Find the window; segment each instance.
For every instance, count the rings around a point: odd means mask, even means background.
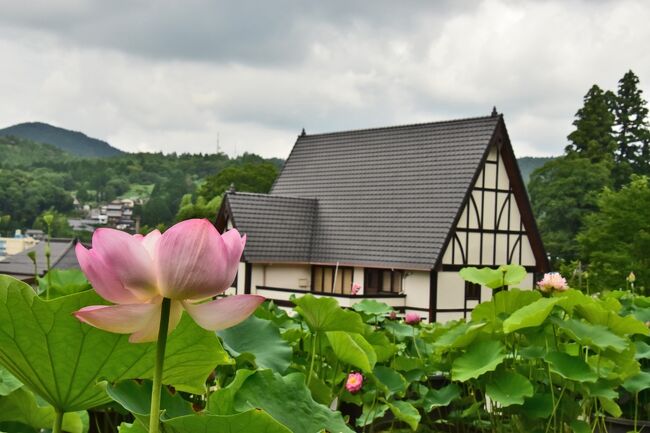
[[[480,301],[481,299],[481,287],[479,284],[475,284],[467,281],[465,283],[465,299],[468,300],[473,300]]]
[[[350,294],[353,280],[353,268],[349,267],[321,266],[312,266],[312,291],[320,293]]]
[[[403,271],[399,270],[381,269],[376,269],[366,268],[364,275],[364,293],[368,294],[387,293],[400,293],[402,290],[402,283]]]

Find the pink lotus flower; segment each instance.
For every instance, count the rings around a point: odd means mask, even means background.
[[[405,314],[405,322],[412,325],[414,324],[418,324],[421,320],[421,318],[418,314],[413,312],[410,312]]]
[[[355,393],[362,389],[363,383],[363,378],[362,374],[357,372],[353,372],[348,375],[345,386],[347,390],[351,393]]]
[[[264,300],[262,296],[250,295],[230,296],[207,302],[201,302],[225,291],[233,282],[246,239],[233,229],[221,235],[207,219],[192,219],[176,224],[163,234],[156,230],[146,235],[132,235],[113,229],[100,228],[93,234],[92,247],[89,251],[79,242],[76,247],[76,254],[81,268],[99,295],[117,305],[84,307],[74,314],[81,321],[109,332],[131,334],[129,342],[148,342],[157,340],[160,323],[161,309],[163,297],[171,299],[169,333],[177,326],[185,309],[200,327],[210,330],[220,330],[236,325],[247,318]]]
[[[357,295],[360,289],[361,289],[361,285],[358,283],[353,283],[351,287],[351,294],[353,295]]]
[[[543,279],[537,282],[538,288],[543,292],[550,292],[554,290],[559,291],[564,291],[568,289],[568,286],[565,278],[563,278],[559,273],[554,272],[550,273],[546,273],[543,278]]]

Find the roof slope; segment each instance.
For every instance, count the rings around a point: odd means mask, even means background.
[[[27,279],[31,279],[34,275],[34,264],[28,256],[29,252],[34,251],[36,255],[37,265],[37,269],[40,277],[47,272],[47,264],[45,254],[47,241],[40,241],[35,246],[20,253],[13,255],[6,256],[4,260],[0,260],[0,274],[9,275],[22,280]],[[74,251],[75,240],[70,239],[52,239],[50,244],[51,248],[51,267],[60,269],[79,268]]]
[[[474,178],[487,151],[501,116],[491,116],[469,119],[314,135],[300,135],[268,197],[283,196],[317,199],[313,228],[311,254],[299,261],[414,269],[431,269],[435,264]],[[250,242],[265,243],[264,257],[272,261],[283,261],[280,249],[292,246],[276,238],[258,240],[249,232]],[[288,230],[293,221],[265,219],[259,223],[273,225],[275,230]],[[245,214],[233,208],[234,224],[244,232],[248,229],[239,222]],[[256,248],[247,249],[247,260],[261,261]]]
[[[226,202],[234,221],[236,227],[247,235],[247,242],[244,254],[245,259],[251,261],[262,261],[303,262],[308,261],[317,203],[315,199],[309,199],[262,194],[244,193],[231,193],[226,194]]]

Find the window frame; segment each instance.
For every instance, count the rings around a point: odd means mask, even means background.
[[[403,292],[403,283],[405,271],[401,269],[377,268],[364,268],[364,293],[369,295],[376,294],[399,294]],[[387,291],[383,285],[386,281],[385,274],[386,272],[390,273],[390,287]],[[371,282],[372,279],[378,281],[381,287],[373,288]],[[399,287],[396,287],[396,276],[399,281]],[[370,274],[375,274],[373,278]]]
[[[333,265],[312,265],[311,270],[311,279],[310,290],[312,293],[327,294],[348,295],[350,294],[351,286],[354,282],[354,268],[349,266],[338,266],[338,275],[337,272],[337,266]],[[325,290],[325,270],[331,271],[331,277],[332,285],[329,290]],[[346,275],[349,271],[350,275],[350,286],[347,293],[345,285]],[[320,290],[317,290],[316,285],[316,273],[321,272],[320,283]],[[337,280],[340,279],[341,283],[340,291],[336,290],[336,282],[333,277],[337,274]]]

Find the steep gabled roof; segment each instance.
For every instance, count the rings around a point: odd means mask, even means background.
[[[441,253],[450,231],[491,143],[502,116],[490,116],[469,119],[352,131],[299,136],[293,149],[269,195],[228,194],[226,202],[236,227],[250,236],[244,257],[251,262],[271,261],[288,261],[418,269],[432,269]],[[295,244],[276,234],[288,231],[287,239],[301,239]],[[293,219],[284,216],[282,212],[297,216]],[[219,213],[222,221],[225,205]],[[289,203],[291,197],[299,201]]]

